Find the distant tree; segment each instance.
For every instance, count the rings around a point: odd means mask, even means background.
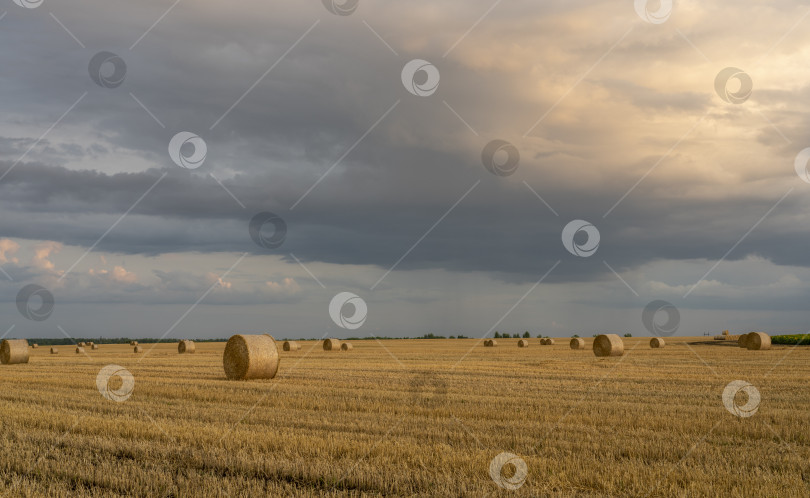
[[[541,332],[540,335],[539,333],[536,337],[538,338],[542,338],[543,336]]]
[[[455,339],[455,336],[451,336],[453,335],[449,336],[449,339]]]
[[[632,334],[631,333],[628,333],[624,334],[624,337],[632,337]]]
[[[495,331],[494,336],[494,338],[501,338],[501,336],[499,332],[497,331]]]
[[[599,334],[596,334],[596,333],[591,336],[593,337],[598,337]]]
[[[523,335],[523,338],[529,338],[531,337],[529,332],[527,331],[525,331]]]
[[[457,338],[460,339],[465,339],[468,337],[463,335],[458,335]]]
[[[575,334],[571,337],[574,338],[579,338],[579,335]]]

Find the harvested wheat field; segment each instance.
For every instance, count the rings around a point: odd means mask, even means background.
[[[273,380],[227,381],[223,368],[224,343],[197,343],[195,355],[178,355],[176,343],[148,345],[136,356],[129,345],[107,345],[90,355],[50,355],[45,347],[31,351],[29,364],[2,365],[1,420],[0,486],[10,495],[95,496],[414,496],[535,496],[579,494],[593,496],[806,496],[810,491],[810,389],[810,348],[775,345],[768,351],[752,351],[729,344],[686,344],[684,338],[667,338],[667,348],[651,351],[648,338],[624,338],[624,356],[595,358],[590,337],[583,351],[565,347],[517,348],[517,339],[501,339],[502,348],[483,348],[478,340],[355,340],[351,356],[325,352],[318,341],[303,341],[300,355],[282,357],[278,374]],[[752,416],[737,416],[724,406],[723,393],[730,381],[745,380],[759,391],[762,400]],[[98,379],[105,366],[117,376]],[[128,371],[132,376],[129,386],[119,374]],[[506,486],[519,480],[514,492],[498,485]],[[736,407],[748,404],[738,396]]]

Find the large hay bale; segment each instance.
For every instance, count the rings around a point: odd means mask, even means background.
[[[540,344],[542,345],[546,345],[546,338],[541,338],[540,340]]]
[[[97,344],[93,343],[91,345],[91,350],[95,350],[98,349],[99,346]]]
[[[747,349],[752,350],[769,350],[771,347],[771,340],[770,336],[766,333],[762,332],[752,332],[748,334],[747,345]]]
[[[284,341],[282,349],[284,350],[282,351],[296,351],[301,349],[303,347],[296,341]]]
[[[485,340],[484,343],[485,347],[496,347],[498,344],[496,340],[492,339],[487,339],[489,340]]]
[[[35,343],[30,346],[33,348],[37,348],[40,346],[36,343]]]
[[[582,338],[577,338],[579,337],[575,338],[572,338],[569,343],[570,348],[573,349],[577,350],[581,350],[585,348],[585,340]]]
[[[80,342],[76,345],[79,347],[85,347],[85,342]]]
[[[326,351],[339,350],[341,345],[341,341],[337,339],[326,339],[323,343],[323,350]]]
[[[593,343],[593,351],[596,357],[622,356],[624,349],[624,344],[622,338],[615,334],[603,334],[596,337]]]
[[[519,348],[524,348],[529,346],[529,342],[528,341],[524,339],[520,339],[517,344]]]
[[[554,339],[552,338],[547,338],[546,341],[546,345],[554,345],[555,343]]]
[[[747,348],[749,334],[743,334],[739,336],[738,342],[738,346],[741,348]]]
[[[134,353],[140,353],[142,352],[142,348],[139,346],[134,346],[134,350],[133,348]]]
[[[50,354],[58,354],[58,349],[54,347],[51,347],[50,350]]]
[[[130,344],[130,346],[137,346],[138,344],[138,342],[136,341],[131,341]]]
[[[223,356],[223,363],[226,377],[232,380],[271,379],[275,377],[279,367],[279,356],[276,343],[273,337],[267,334],[261,335],[234,335],[227,342]]]
[[[178,354],[190,353],[194,353],[196,348],[194,342],[190,340],[181,340],[178,344]]]
[[[4,339],[0,345],[0,361],[3,364],[13,364],[28,363],[29,359],[29,346],[27,340],[23,339]]]
[[[76,355],[77,354],[81,354],[86,352],[85,351],[84,347],[81,346],[77,346],[75,350]]]
[[[346,342],[342,342],[340,348],[343,351],[349,351],[353,349],[353,347],[350,343]]]
[[[665,342],[663,338],[653,337],[650,341],[650,347],[653,348],[661,348],[665,347]]]

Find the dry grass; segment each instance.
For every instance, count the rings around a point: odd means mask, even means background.
[[[585,351],[559,347],[517,349],[517,339],[503,339],[501,348],[473,347],[478,340],[383,341],[354,341],[353,355],[338,355],[322,351],[320,342],[306,341],[300,355],[282,357],[279,375],[273,380],[227,382],[222,367],[223,344],[198,343],[195,355],[177,355],[176,344],[162,344],[136,357],[129,345],[108,345],[91,355],[49,355],[46,348],[31,350],[30,364],[0,366],[6,389],[0,390],[0,436],[5,449],[0,456],[0,489],[9,496],[348,496],[571,496],[807,496],[810,455],[810,348],[774,345],[768,351],[748,351],[733,344],[687,347],[680,338],[668,338],[666,349],[649,350],[649,338],[626,338],[623,357],[595,358],[588,337]],[[528,480],[515,492],[500,490],[488,476],[489,461],[503,451],[518,454],[528,465]],[[740,420],[722,406],[723,387],[736,378],[752,382],[763,395],[758,414]],[[98,371],[110,362],[128,368],[136,378],[133,395],[122,404],[104,399],[95,387]]]

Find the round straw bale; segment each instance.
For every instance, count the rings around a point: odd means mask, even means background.
[[[528,341],[524,339],[520,339],[517,344],[519,348],[524,348],[529,346],[529,342]]]
[[[554,339],[552,338],[547,338],[546,341],[546,345],[554,345],[555,343]]]
[[[267,334],[259,335],[238,335],[231,336],[227,343],[223,356],[223,363],[226,376],[230,380],[270,379],[274,378],[279,368],[279,356],[276,343],[273,337]]]
[[[340,349],[343,351],[349,351],[353,349],[353,347],[350,343],[346,342],[342,342],[341,345]]]
[[[131,341],[130,344],[130,346],[137,346],[138,344],[138,342],[136,341]]]
[[[665,347],[665,342],[663,338],[653,337],[650,341],[650,347],[653,348],[661,348]]]
[[[296,341],[284,341],[282,349],[285,351],[296,351],[301,349],[303,347]]]
[[[771,340],[770,336],[766,333],[762,332],[752,332],[748,334],[747,345],[747,349],[752,350],[767,350],[771,348]]]
[[[738,346],[741,348],[746,348],[748,347],[748,343],[749,335],[751,334],[743,334],[739,336],[738,342]]]
[[[571,349],[577,349],[575,350],[584,349],[585,347],[585,342],[583,338],[576,337],[578,338],[572,338],[569,343]]]
[[[187,353],[194,353],[196,348],[194,342],[190,340],[181,340],[178,344],[178,353],[182,354]]]
[[[326,339],[323,343],[323,350],[327,351],[338,350],[339,350],[341,345],[341,341],[337,339]]]
[[[54,347],[51,347],[50,350],[50,354],[58,354],[58,349]]]
[[[540,340],[540,344],[542,345],[546,345],[546,338],[541,338]]]
[[[593,343],[593,352],[597,357],[622,356],[624,349],[624,344],[622,338],[615,334],[603,334],[596,337]]]
[[[485,339],[483,344],[485,348],[486,347],[491,347],[491,340],[489,339]]]
[[[38,348],[40,346],[36,343],[35,343],[30,347],[34,348]]]
[[[134,346],[134,350],[133,348],[134,353],[138,353],[142,352],[142,348],[139,346]]]
[[[489,341],[489,347],[496,347],[498,344],[497,340],[491,339]]]
[[[85,343],[84,342],[80,342],[76,345],[79,347],[84,347],[85,345]]]
[[[91,345],[91,349],[94,350],[98,349],[98,345],[94,343],[92,344]]]
[[[23,339],[12,339],[10,340],[3,340],[0,346],[0,361],[3,364],[9,364],[28,363],[29,359],[29,349],[27,340]]]
[[[77,354],[80,354],[85,352],[84,347],[80,346],[77,346],[75,350],[76,355]]]

